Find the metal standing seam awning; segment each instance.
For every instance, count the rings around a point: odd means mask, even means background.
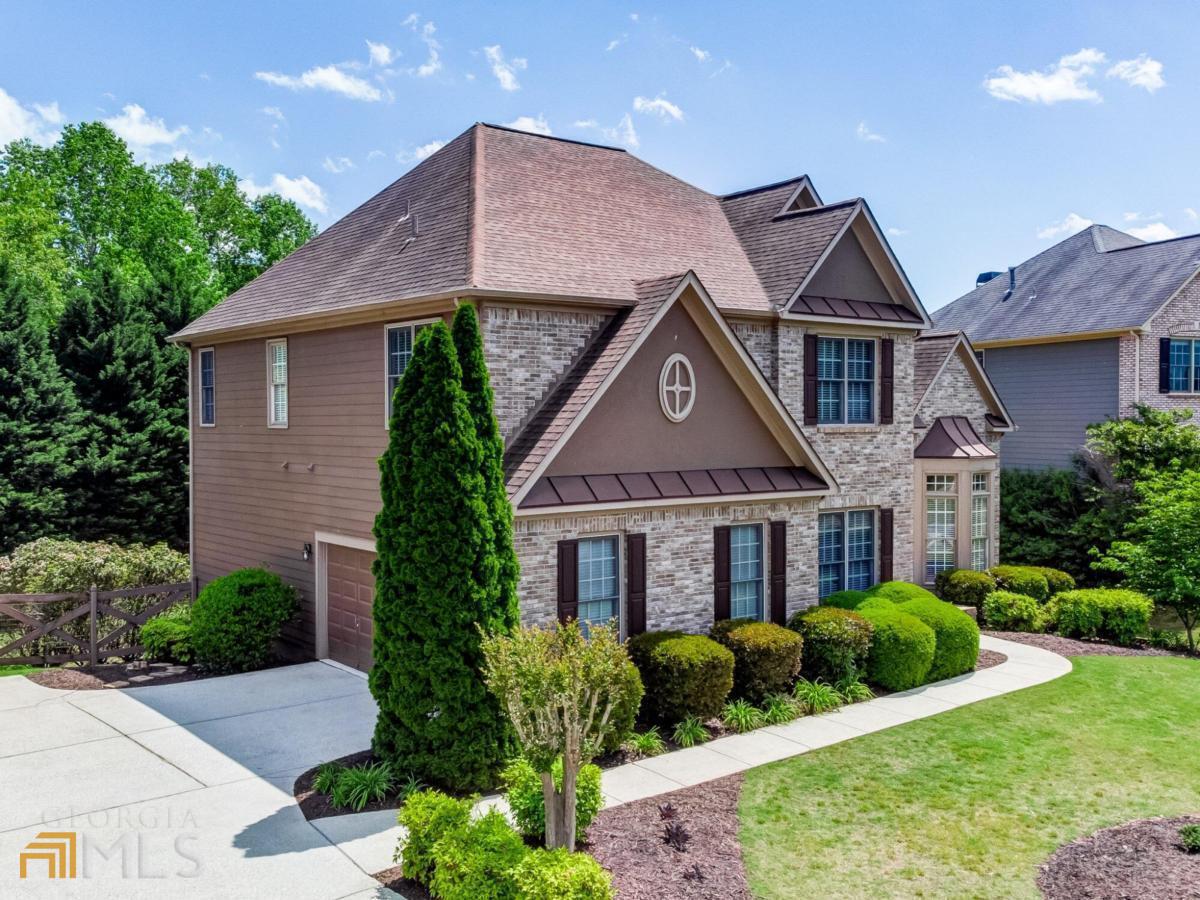
[[[937,418],[914,453],[915,458],[943,459],[981,459],[996,458],[996,454],[977,433],[968,418],[960,416],[947,416]]]

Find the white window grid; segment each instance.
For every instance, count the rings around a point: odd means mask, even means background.
[[[973,569],[980,571],[988,569],[989,505],[989,498],[987,494],[974,494],[971,500],[971,563]]]
[[[731,605],[730,616],[735,619],[744,618],[761,619],[763,615],[763,597],[764,593],[763,574],[763,530],[760,524],[732,526],[730,530],[730,577],[731,581],[730,600]]]
[[[870,509],[823,513],[818,518],[818,588],[821,599],[841,589],[863,590],[874,584],[876,555],[875,524],[875,511]]]
[[[288,422],[288,351],[286,339],[268,341],[268,380],[270,392],[269,401],[269,425],[276,427],[285,427]]]
[[[215,350],[211,348],[206,348],[198,351],[200,376],[199,382],[200,402],[200,425],[205,426],[215,426]]]
[[[955,568],[956,498],[947,496],[928,496],[926,502],[926,581],[933,581],[940,572]]]
[[[868,424],[874,422],[875,348],[875,341],[868,339],[830,338],[822,337],[817,340],[817,399],[819,424]]]
[[[618,616],[619,604],[619,553],[617,536],[582,539],[578,540],[577,569],[578,621],[586,633],[590,626],[606,624]]]
[[[931,474],[926,476],[926,492],[936,494],[954,494],[956,490],[956,476],[952,474]]]
[[[1200,392],[1200,341],[1188,339],[1171,339],[1169,351],[1169,390],[1173,392]]]
[[[416,336],[422,328],[437,319],[429,319],[416,322],[388,325],[385,329],[385,350],[386,358],[385,381],[385,426],[390,422],[394,393],[411,360]]]

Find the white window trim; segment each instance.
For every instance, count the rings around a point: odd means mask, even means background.
[[[384,428],[390,427],[391,404],[391,393],[389,389],[389,381],[390,377],[389,370],[389,337],[391,329],[400,328],[409,328],[413,330],[412,341],[415,348],[415,329],[420,326],[444,320],[440,317],[430,317],[415,320],[386,323],[383,330],[384,344],[384,377],[383,381],[384,395]]]
[[[605,532],[581,534],[576,535],[576,564],[574,576],[576,588],[576,599],[577,605],[582,602],[579,598],[579,563],[578,544],[583,541],[607,539],[614,539],[616,543],[616,576],[617,580],[616,617],[618,629],[618,636],[621,640],[625,639],[626,616],[625,611],[626,599],[626,535],[621,532]]]
[[[818,556],[816,567],[818,596],[820,596],[820,580],[819,539],[820,535],[819,522],[821,516],[835,514],[843,515],[842,526],[843,556],[842,564],[842,590],[849,590],[849,563],[848,518],[851,513],[866,512],[871,514],[872,522],[872,543],[873,547],[872,564],[872,580],[878,582],[881,551],[879,527],[879,507],[849,507],[845,508],[827,508],[818,510],[817,548]]]
[[[842,389],[842,417],[840,421],[832,422],[818,422],[816,428],[821,429],[853,429],[864,430],[879,427],[881,388],[881,338],[873,335],[841,334],[817,332],[818,343],[821,339],[841,340],[844,347]],[[870,342],[874,345],[872,361],[873,365],[872,410],[871,422],[848,422],[847,384],[850,380],[846,377],[848,370],[848,344],[850,340]],[[820,380],[818,378],[818,398]]]
[[[1200,370],[1200,338],[1186,334],[1175,334],[1167,336],[1172,343],[1178,342],[1191,344],[1190,363],[1188,369],[1188,387],[1180,390],[1175,390],[1169,387],[1171,378],[1170,371],[1175,367],[1168,362],[1168,389],[1164,396],[1183,398],[1188,398],[1200,396],[1200,392],[1196,391],[1194,386],[1197,382],[1197,375]]]
[[[288,338],[268,339],[265,343],[267,368],[266,374],[267,390],[267,422],[269,428],[278,429],[287,429],[290,418],[290,352],[287,352]],[[273,386],[272,373],[273,369],[272,348],[278,345],[283,345],[285,349],[285,376],[284,385],[287,392],[287,399],[285,411],[285,418],[281,421],[276,421],[273,400]]]
[[[769,607],[771,600],[769,595],[768,570],[770,563],[770,550],[769,543],[770,529],[768,520],[746,520],[744,521],[731,521],[728,526],[731,530],[730,538],[730,619],[734,618],[732,606],[733,602],[732,589],[734,582],[732,576],[733,561],[732,556],[732,529],[741,526],[758,526],[761,538],[762,558],[760,562],[761,607],[759,621],[770,621]]]
[[[689,359],[682,353],[673,353],[667,359],[660,372],[659,383],[659,397],[662,410],[667,419],[673,423],[683,422],[690,414],[696,401],[697,387],[695,371]],[[667,397],[667,378],[677,363],[686,373],[689,384],[687,400],[683,406],[677,411],[672,409]]]
[[[215,349],[211,346],[197,349],[197,393],[198,397],[197,420],[199,427],[211,428],[216,426],[217,419]],[[211,353],[213,378],[213,416],[211,422],[204,422],[203,356]]]
[[[969,543],[970,563],[971,568],[981,572],[992,566],[991,552],[992,540],[992,473],[988,472],[972,471],[970,475],[970,519],[967,538]],[[980,569],[975,568],[975,543],[977,539],[974,534],[975,518],[975,498],[984,498],[984,533],[982,537],[984,544],[983,558],[985,563]],[[980,475],[984,476],[985,489],[977,490],[975,486],[975,478]]]

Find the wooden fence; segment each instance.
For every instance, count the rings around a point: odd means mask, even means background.
[[[92,665],[112,657],[128,658],[140,655],[144,648],[136,642],[142,625],[151,617],[191,597],[191,584],[187,582],[99,591],[95,586],[84,592],[52,594],[0,594],[0,665],[49,665],[67,662],[86,662]],[[4,642],[15,632],[21,632],[20,637]]]

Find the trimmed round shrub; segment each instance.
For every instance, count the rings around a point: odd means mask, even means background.
[[[1042,616],[1042,606],[1032,597],[1007,591],[994,591],[984,599],[982,611],[983,621],[988,628],[1004,631],[1031,632],[1039,630]]]
[[[1076,582],[1073,576],[1066,572],[1054,568],[1038,566],[1030,566],[1028,568],[1042,575],[1047,581],[1049,595],[1051,598],[1056,595],[1076,588]]]
[[[479,818],[444,834],[435,844],[433,850],[434,868],[427,885],[432,895],[447,900],[515,900],[519,896],[515,882],[513,871],[529,852],[523,840],[499,811],[492,809]]]
[[[861,602],[855,611],[862,613],[865,610],[890,610],[896,608],[896,603],[886,597],[880,596],[868,596],[865,600]]]
[[[795,614],[788,622],[788,627],[800,634],[804,642],[802,671],[809,680],[823,679],[832,685],[846,679],[854,680],[864,670],[874,630],[872,624],[859,613],[835,607],[818,607]]]
[[[144,656],[148,661],[169,661],[186,664],[191,662],[194,656],[191,641],[191,604],[180,603],[151,618],[141,627],[139,639],[144,648]]]
[[[900,611],[916,617],[932,629],[935,635],[935,655],[926,680],[933,681],[954,677],[974,669],[978,660],[980,635],[978,625],[971,617],[953,605],[941,600],[918,599],[899,605]]]
[[[819,601],[821,606],[834,607],[849,610],[853,610],[867,598],[867,592],[855,590],[842,590],[831,594]]]
[[[505,797],[511,809],[516,826],[523,836],[540,842],[544,837],[546,825],[543,787],[541,776],[523,756],[510,761],[502,773],[501,778],[505,788]],[[594,764],[581,766],[576,785],[576,841],[582,841],[589,826],[603,805],[601,790],[601,770]],[[561,789],[563,775],[562,764],[560,760],[555,762],[552,772],[556,787]]]
[[[601,747],[602,754],[616,752],[635,727],[638,714],[645,691],[640,674],[636,666],[631,662],[624,667],[622,677],[625,682],[625,688],[618,693],[622,701],[613,707],[609,719],[611,728]]]
[[[584,853],[572,853],[563,848],[551,850],[541,848],[530,851],[512,872],[519,897],[523,900],[610,900],[614,897],[611,876],[594,858]]]
[[[867,680],[888,690],[897,691],[907,690],[925,683],[934,659],[936,640],[933,630],[919,619],[894,607],[888,608],[867,604],[868,608],[859,610],[859,614],[871,622],[874,628],[873,638],[867,661]]]
[[[629,655],[639,670],[646,692],[642,706],[643,714],[648,720],[671,726],[690,716],[704,720],[718,716],[733,686],[734,656],[730,650],[710,638],[700,635],[690,635],[677,631],[644,632],[628,641]]]
[[[271,660],[273,645],[283,625],[295,614],[297,592],[277,575],[259,568],[247,568],[214,580],[203,589],[193,605],[191,635],[196,661],[207,668],[220,672],[241,672],[263,667]]]
[[[941,572],[937,575],[936,584],[937,592],[944,601],[961,606],[972,606],[977,610],[982,610],[984,599],[997,589],[995,578],[987,572],[965,569],[955,569]]]
[[[734,657],[734,696],[756,704],[761,703],[768,695],[788,692],[800,670],[803,642],[799,634],[782,626],[767,622],[740,620],[716,623],[712,630],[712,638],[730,650]]]
[[[900,581],[890,581],[873,586],[866,593],[871,597],[882,597],[898,604],[917,599],[937,599],[936,595],[919,585]]]
[[[434,869],[434,846],[445,835],[469,824],[473,804],[472,799],[456,799],[436,789],[427,789],[415,792],[408,797],[398,813],[398,823],[407,830],[399,848],[403,876],[428,885]]]
[[[1091,590],[1077,590],[1060,593],[1047,606],[1045,610],[1046,622],[1051,629],[1064,636],[1092,638],[1097,636],[1102,622],[1102,617],[1099,602]]]
[[[1043,604],[1049,597],[1050,592],[1047,578],[1033,567],[1008,565],[999,565],[987,570],[995,579],[998,589],[1032,597]]]
[[[1078,589],[1057,594],[1047,608],[1047,616],[1059,633],[1071,637],[1102,637],[1120,644],[1132,644],[1140,636],[1147,633],[1154,606],[1151,599],[1135,591],[1122,589]]]

